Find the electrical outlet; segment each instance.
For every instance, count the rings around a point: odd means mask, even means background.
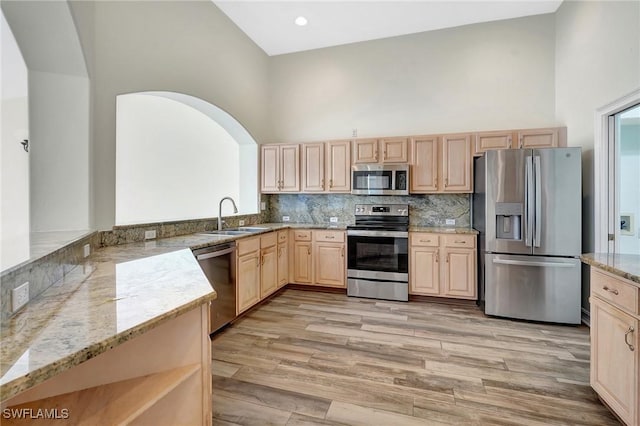
[[[353,128],[355,129],[352,129],[352,137],[357,137],[358,133],[358,129],[357,128]]]
[[[85,258],[89,256],[91,251],[90,244],[85,244],[83,247],[83,255]]]
[[[29,283],[28,281],[17,287],[12,290],[12,311],[15,312],[25,305],[29,300]]]
[[[260,203],[261,209],[262,210],[266,210],[266,202],[262,202]]]
[[[150,231],[145,231],[145,240],[151,239],[155,239],[156,237],[156,230],[148,230]]]
[[[290,221],[290,217],[288,216],[283,216],[282,218],[283,222],[288,222]]]
[[[245,220],[239,220],[239,226],[244,226],[245,224]]]
[[[330,222],[333,223],[337,223],[338,221],[338,217],[330,217]]]
[[[455,224],[455,219],[446,219],[445,222],[446,225],[449,226],[454,226]]]

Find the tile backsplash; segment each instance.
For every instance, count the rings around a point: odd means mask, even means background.
[[[471,220],[470,213],[471,199],[469,194],[433,194],[402,196],[367,196],[347,194],[279,194],[270,196],[269,205],[269,214],[271,222],[283,222],[283,216],[289,216],[291,223],[329,223],[331,217],[338,217],[338,224],[350,224],[354,222],[354,212],[356,204],[409,204],[410,214],[410,225],[415,226],[446,226],[446,219],[455,219],[455,227],[469,227]]]

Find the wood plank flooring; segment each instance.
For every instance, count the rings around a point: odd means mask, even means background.
[[[486,317],[477,307],[420,302],[405,303],[353,298],[341,294],[321,293],[286,289],[214,337],[212,344],[213,398],[213,425],[459,425],[616,425],[620,424],[600,402],[589,384],[589,328],[539,324]]]

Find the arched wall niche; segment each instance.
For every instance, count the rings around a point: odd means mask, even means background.
[[[207,218],[217,217],[219,201],[226,196],[231,196],[238,205],[238,214],[258,214],[258,145],[242,124],[224,110],[202,99],[182,93],[161,91],[146,91],[119,95],[117,99],[116,126],[116,226]],[[231,203],[224,203],[223,216],[233,215]]]

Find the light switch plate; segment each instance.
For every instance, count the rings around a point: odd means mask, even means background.
[[[288,216],[283,216],[282,218],[283,222],[288,222],[290,221],[290,217]]]
[[[266,210],[266,202],[261,202],[260,205],[261,210]]]
[[[91,251],[90,246],[90,244],[85,244],[83,247],[83,255],[85,258],[89,256]]]
[[[338,217],[330,217],[330,222],[333,223],[337,223],[338,221]]]
[[[245,224],[245,220],[239,220],[239,226],[244,226]]]
[[[155,239],[156,237],[156,230],[151,230],[149,231],[145,231],[145,240],[151,239]]]
[[[455,219],[446,219],[445,222],[446,225],[451,226],[455,225]]]

